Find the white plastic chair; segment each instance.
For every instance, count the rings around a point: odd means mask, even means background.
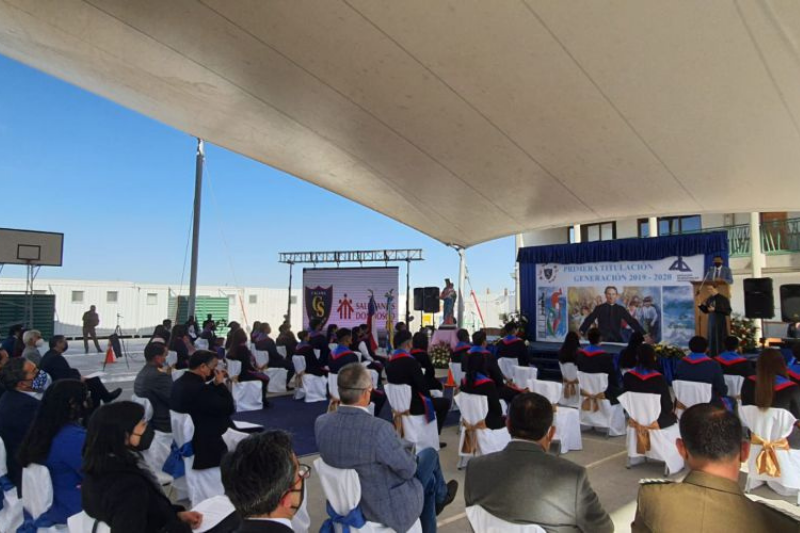
[[[752,443],[748,464],[748,474],[745,486],[746,493],[766,482],[772,490],[783,496],[795,496],[800,506],[800,450],[775,448],[775,454],[780,471],[780,475],[776,477],[770,476],[766,473],[760,474],[757,468],[757,459],[763,448],[760,444]],[[796,420],[788,410],[776,408],[761,410],[752,404],[741,407],[740,416],[751,433],[751,441],[758,439],[770,442],[775,442],[787,437],[793,430]]]
[[[502,357],[498,357],[498,365],[504,377],[508,381],[514,381],[514,367],[516,366],[517,360],[514,358]]]
[[[274,368],[268,368],[264,371],[270,379],[267,390],[269,392],[282,393],[287,392],[286,382],[288,377],[288,369],[276,367]]]
[[[296,388],[294,398],[297,399],[305,398],[305,402],[309,403],[327,400],[326,389],[327,391],[327,378],[306,373],[306,362],[304,356],[293,356],[292,359],[296,374],[300,379],[302,386]]]
[[[69,533],[111,533],[111,529],[109,525],[103,522],[91,517],[84,511],[69,517],[67,522],[68,522]]]
[[[33,463],[22,469],[22,504],[25,511],[35,520],[51,508],[53,501],[53,487],[49,471],[46,466]],[[66,524],[59,524],[48,527],[39,527],[37,533],[68,533],[68,529]]]
[[[607,399],[597,400],[598,410],[584,409],[584,400],[588,398],[584,394],[594,396],[607,390],[608,376],[604,373],[590,373],[578,372],[579,389],[581,397],[580,414],[581,425],[607,429],[609,437],[626,435],[626,425],[624,412],[622,406],[618,404],[614,405]],[[595,401],[588,402],[593,406]]]
[[[680,380],[674,380],[672,385],[675,396],[676,402],[680,402],[686,409],[700,403],[709,403],[712,398],[712,388],[711,384],[705,383],[695,382]],[[679,419],[684,411],[676,406],[675,412]]]
[[[554,439],[559,441],[561,454],[574,450],[582,450],[582,439],[580,423],[580,414],[578,409],[564,406],[559,406],[558,402],[562,395],[563,386],[561,383],[541,380],[528,380],[527,385],[528,389],[547,398],[554,407],[553,424],[556,428]]]
[[[318,475],[327,501],[336,513],[341,516],[345,516],[358,506],[361,500],[361,487],[357,472],[353,469],[340,469],[329,466],[320,457],[314,461],[314,467]],[[360,528],[350,527],[350,531],[356,533],[389,533],[394,531],[382,524],[367,521],[364,527]],[[419,519],[410,528],[408,533],[421,533],[422,529]],[[334,530],[338,533],[342,531],[340,524],[334,524]]]
[[[305,373],[307,366],[304,356],[296,355],[292,357],[292,362],[295,372],[295,385],[294,400],[304,399],[305,395],[302,379]]]
[[[207,339],[199,338],[195,340],[194,345],[196,349],[201,350],[208,350],[209,348],[209,344]]]
[[[173,351],[169,350],[166,359],[166,364],[169,366],[174,367],[177,363],[178,359],[178,355],[176,351]]]
[[[485,419],[488,413],[488,400],[486,396],[460,392],[453,400],[459,404],[462,421],[460,428],[459,446],[458,450],[459,458],[458,468],[463,468],[471,457],[501,451],[512,440],[507,428],[493,429],[474,429],[474,434],[476,446],[475,450],[465,450],[465,444],[468,429],[465,424],[473,427]]]
[[[173,381],[177,381],[188,369],[176,369],[172,370],[171,375]]]
[[[221,479],[220,467],[197,470],[193,470],[194,454],[190,457],[183,457],[189,499],[193,506],[206,499],[215,496],[225,494]],[[194,432],[194,425],[190,415],[173,411],[170,411],[172,429],[175,443],[180,447],[192,440]]]
[[[242,363],[236,360],[228,359],[227,364],[228,373],[232,380],[231,391],[236,407],[236,412],[254,411],[263,409],[263,403],[262,384],[260,380],[255,380],[242,382],[238,381],[242,370]]]
[[[145,461],[154,473],[157,479],[162,486],[168,485],[173,482],[173,477],[162,471],[165,462],[170,453],[171,444],[173,439],[172,434],[154,430],[154,437],[150,447],[142,453]],[[148,423],[152,420],[153,412],[153,408],[151,403],[148,399],[132,394],[131,400],[143,406],[145,410],[145,419]]]
[[[724,375],[724,379],[726,384],[728,393],[726,394],[741,403],[741,391],[744,381],[744,377],[739,375]]]
[[[386,384],[385,391],[388,402],[391,408],[396,429],[398,424],[397,418],[402,425],[402,433],[401,437],[415,444],[417,453],[426,448],[432,448],[439,451],[439,439],[436,419],[428,422],[425,415],[410,415],[410,410],[412,389],[409,385]]]
[[[473,530],[480,533],[546,533],[546,530],[535,524],[517,524],[505,521],[489,513],[479,505],[473,505],[466,508],[466,514],[469,522]]]
[[[637,435],[639,429],[629,424],[627,431],[627,441],[628,467],[632,466],[639,459],[643,457],[663,461],[665,465],[666,475],[670,475],[680,471],[684,468],[684,461],[678,452],[675,443],[680,436],[679,425],[676,423],[666,428],[650,429],[645,428],[656,423],[661,411],[661,398],[659,394],[646,393],[626,392],[619,397],[620,404],[628,414],[631,420],[639,424],[641,431],[646,432],[649,437],[650,449],[639,453]]]
[[[0,531],[16,531],[19,526],[23,524],[23,506],[22,501],[18,498],[16,486],[2,493],[3,503],[3,508],[0,512]],[[7,468],[5,447],[1,438],[0,441],[0,476],[7,476],[8,473]]]
[[[527,367],[516,365],[513,368],[514,382],[516,386],[522,389],[526,388],[529,381],[538,379],[538,368],[529,366]]]
[[[252,350],[253,355],[256,361],[256,364],[260,367],[267,365],[269,360],[269,354],[267,351],[257,350]]]
[[[559,363],[560,370],[561,370],[563,387],[562,390],[562,396],[559,401],[560,405],[577,408],[580,406],[581,401],[581,397],[579,392],[578,373],[577,365],[573,363]],[[568,397],[564,395],[568,392],[573,392],[574,388],[574,394],[572,394]]]

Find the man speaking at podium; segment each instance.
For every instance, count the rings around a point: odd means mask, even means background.
[[[723,265],[723,260],[721,256],[716,256],[713,260],[713,265],[709,269],[705,277],[705,281],[724,281],[729,285],[733,283],[733,279],[731,269],[728,267]]]
[[[644,335],[645,333],[637,320],[633,318],[625,307],[617,304],[618,292],[617,288],[613,286],[607,286],[604,291],[606,302],[602,304],[595,306],[594,310],[588,315],[579,328],[581,335],[585,335],[587,331],[595,321],[604,341],[609,342],[623,342],[621,333],[623,321],[627,323],[633,330]]]

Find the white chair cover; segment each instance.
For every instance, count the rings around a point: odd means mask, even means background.
[[[226,359],[227,369],[228,374],[231,379],[237,378],[240,376],[242,369],[242,362],[232,359]]]
[[[518,365],[516,365],[517,361],[515,358],[503,357],[498,357],[498,365],[505,379],[509,381],[514,381],[514,367]]]
[[[574,450],[582,450],[582,438],[580,424],[580,414],[578,409],[564,406],[558,406],[558,402],[562,395],[563,386],[561,383],[541,380],[528,380],[527,385],[528,389],[547,398],[554,406],[553,424],[556,428],[554,439],[559,441],[561,454]]]
[[[275,347],[279,355],[285,359],[287,358],[287,350],[286,346],[280,345]]]
[[[282,393],[287,391],[286,384],[288,374],[288,370],[284,368],[267,368],[265,372],[270,378],[268,385],[268,392]]]
[[[173,482],[172,476],[162,471],[163,466],[170,452],[171,444],[173,439],[172,434],[154,430],[154,438],[149,448],[142,453],[145,461],[154,473],[161,484],[166,485]],[[151,403],[148,399],[132,394],[131,400],[143,406],[145,410],[145,419],[149,424],[153,415],[153,408]]]
[[[297,400],[305,398],[305,391],[303,387],[302,378],[307,367],[305,357],[298,355],[292,356],[292,362],[295,372],[295,379],[299,379],[295,387],[294,399]]]
[[[222,438],[226,445],[229,451],[234,451],[240,442],[249,436],[249,434],[229,428],[222,436]]]
[[[46,466],[33,463],[22,469],[22,505],[34,520],[51,508],[53,501],[53,487],[49,471]],[[38,528],[38,533],[68,533],[67,524],[43,528]]]
[[[507,428],[494,429],[476,429],[477,444],[478,448],[474,454],[462,452],[466,435],[466,429],[462,423],[460,429],[459,448],[458,446],[459,462],[458,467],[462,468],[471,457],[501,451],[512,440]],[[463,423],[474,425],[485,419],[488,413],[488,400],[486,396],[461,392],[455,396],[454,401],[458,403]]]
[[[137,394],[132,394],[130,400],[143,406],[145,411],[144,418],[148,423],[152,420],[153,412],[153,408],[151,402],[147,398],[143,398],[136,395]]]
[[[314,462],[314,467],[320,479],[326,499],[335,512],[340,515],[345,516],[358,506],[361,500],[361,487],[357,472],[353,469],[340,469],[329,466],[319,457]],[[367,521],[363,528],[350,528],[350,532],[365,533],[388,533],[394,531],[382,524]],[[418,519],[408,532],[422,532],[420,523]],[[334,531],[341,532],[340,526],[335,524]]]
[[[257,350],[253,350],[252,352],[258,366],[262,367],[268,364],[269,358],[269,354],[267,351]]]
[[[371,362],[373,361],[373,359],[369,352],[369,349],[365,341],[361,341],[358,346],[358,351],[361,353],[362,359]]]
[[[2,493],[3,503],[3,508],[0,512],[0,531],[16,531],[18,527],[22,525],[23,521],[23,506],[22,501],[18,498],[16,487]],[[0,438],[0,476],[7,476],[7,472],[6,453],[3,441]]]
[[[728,390],[727,395],[739,401],[740,401],[741,390],[744,382],[744,377],[737,375],[724,375],[724,379]]]
[[[644,457],[652,458],[664,462],[668,475],[678,472],[684,468],[684,461],[678,452],[675,443],[680,436],[679,427],[677,423],[663,429],[649,429],[650,449],[643,454],[637,453],[637,429],[629,426],[627,430],[627,450],[629,459]],[[632,420],[645,427],[656,422],[661,412],[660,394],[626,392],[619,397],[619,401]]]
[[[467,519],[475,532],[484,533],[547,533],[543,528],[535,524],[527,524],[525,525],[508,522],[496,517],[488,512],[479,505],[473,505],[466,508]]]
[[[305,392],[305,403],[310,403],[314,402],[327,401],[327,378],[323,376],[319,376],[304,373],[302,377],[303,388]]]
[[[236,412],[241,412],[263,410],[262,382],[259,380],[252,380],[254,381],[238,382],[232,383],[231,391],[236,407]]]
[[[175,369],[171,372],[171,376],[173,381],[177,381],[186,371],[187,373],[187,369]]]
[[[338,374],[330,373],[327,378],[328,392],[331,398],[331,407],[329,407],[329,410],[333,410],[333,406],[338,404],[340,399],[339,395],[337,378],[338,380]]]
[[[222,484],[220,468],[218,467],[200,470],[193,470],[194,456],[184,458],[184,462],[189,499],[193,507],[203,500],[215,496],[224,494],[224,488]],[[173,411],[170,411],[172,429],[175,443],[180,447],[193,438],[194,426],[190,415]]]
[[[608,429],[608,436],[620,436],[626,434],[626,424],[624,412],[622,406],[618,404],[614,405],[607,399],[599,400],[599,411],[584,410],[582,406],[584,396],[581,396],[580,417],[581,424],[593,427]],[[582,390],[593,396],[607,390],[608,376],[604,373],[590,373],[578,372],[579,392]]]
[[[376,370],[370,369],[368,369],[368,370],[370,374],[373,386],[374,389],[378,389],[379,383],[379,374]]]
[[[573,363],[559,363],[563,381],[564,380],[574,381],[578,380],[578,372],[577,365]],[[570,407],[578,408],[581,402],[581,398],[579,392],[579,387],[576,382],[575,389],[575,394],[568,398],[563,395],[567,387],[562,388],[562,396],[559,401],[559,404]]]
[[[195,340],[194,345],[196,349],[201,350],[208,350],[209,348],[209,344],[207,339],[199,338]]]
[[[527,367],[516,365],[513,368],[514,382],[517,386],[524,389],[530,380],[536,380],[538,376],[538,368],[529,366]]]
[[[169,350],[166,359],[166,365],[174,367],[177,363],[177,351],[173,351]]]
[[[762,484],[766,481],[772,490],[783,496],[796,496],[800,506],[800,450],[790,449],[791,450],[775,449],[775,453],[780,471],[780,477],[772,477],[766,474],[759,474],[756,465],[756,460],[762,449],[760,445],[752,444],[748,464],[748,475],[744,490],[748,492]],[[766,441],[776,441],[789,436],[793,429],[796,419],[788,410],[776,408],[761,410],[755,405],[746,405],[741,408],[740,415],[745,424],[753,434]]]
[[[439,439],[436,419],[428,423],[425,415],[409,415],[402,415],[402,424],[405,439],[415,444],[417,453],[426,448],[432,448],[439,451]],[[386,384],[385,389],[386,396],[393,413],[403,413],[410,410],[411,400],[411,387],[407,385]]]
[[[315,356],[317,360],[319,360],[321,356],[321,350],[317,349],[314,349],[313,351]]]
[[[111,533],[110,526],[103,522],[91,517],[83,511],[68,518],[68,523],[69,533]],[[95,529],[95,524],[97,525]]]
[[[687,408],[700,403],[709,403],[712,398],[712,388],[711,384],[678,380],[674,380],[672,385],[676,400],[682,404]],[[676,414],[680,419],[683,409],[676,409]]]

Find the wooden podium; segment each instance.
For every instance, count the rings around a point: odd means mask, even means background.
[[[704,303],[711,295],[708,288],[712,282],[708,280],[704,281],[692,281],[694,300],[695,335],[707,337],[708,333],[708,314],[702,312],[698,306]],[[730,300],[730,286],[725,280],[717,279],[716,282],[717,291]],[[730,331],[730,315],[727,318],[727,330]]]

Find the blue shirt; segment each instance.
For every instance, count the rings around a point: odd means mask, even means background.
[[[76,424],[68,424],[59,431],[53,440],[45,465],[49,470],[53,486],[53,504],[49,516],[57,523],[66,523],[68,517],[78,513],[82,510],[80,486],[83,480],[82,467],[82,451],[86,436],[86,429]]]

